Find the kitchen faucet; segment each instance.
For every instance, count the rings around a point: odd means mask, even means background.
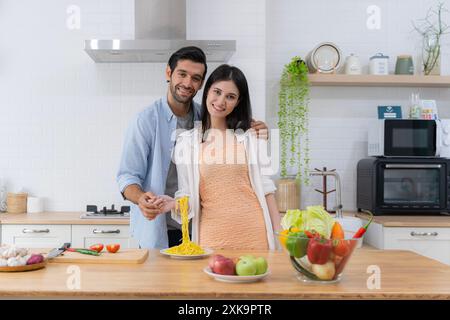
[[[312,176],[334,176],[335,182],[336,198],[335,196],[336,204],[336,205],[334,209],[336,210],[336,218],[340,219],[343,218],[342,209],[343,207],[341,201],[341,189],[340,178],[337,172],[333,171],[309,171],[309,175]]]

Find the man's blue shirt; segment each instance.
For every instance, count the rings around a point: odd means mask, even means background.
[[[173,113],[168,104],[167,97],[163,97],[142,111],[133,118],[125,136],[124,144],[117,179],[120,191],[123,192],[128,185],[138,184],[145,192],[150,191],[157,195],[164,194],[169,167],[175,142],[172,138],[172,134],[177,128],[177,118]],[[151,221],[144,217],[137,205],[131,204],[130,235],[138,241],[140,246],[144,248],[168,248],[167,226],[165,214],[161,214]],[[200,120],[200,106],[193,101],[194,113],[194,121]]]

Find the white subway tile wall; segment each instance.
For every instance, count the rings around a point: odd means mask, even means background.
[[[166,85],[164,77],[165,64],[95,64],[83,49],[85,39],[134,39],[134,0],[93,0],[69,1],[49,0],[37,2],[29,0],[20,3],[13,1],[2,1],[0,8],[0,39],[8,39],[1,44],[0,101],[0,177],[7,180],[9,192],[23,188],[32,195],[46,198],[46,210],[82,211],[87,204],[110,205],[123,203],[115,179],[125,131],[132,116],[166,92]],[[69,29],[67,23],[75,13],[73,6],[80,11],[79,28]]]
[[[115,176],[120,157],[124,133],[132,116],[166,92],[164,74],[165,64],[95,64],[83,50],[84,39],[134,39],[134,0],[79,0],[75,2],[66,0],[21,1],[3,0],[0,5],[0,39],[5,39],[0,46],[0,177],[7,180],[9,191],[16,191],[22,187],[35,196],[45,197],[47,210],[84,210],[87,203],[102,205],[124,204],[117,189]],[[229,62],[243,70],[249,82],[255,119],[265,120],[271,128],[276,128],[278,82],[283,66],[295,55],[305,56],[318,42],[331,41],[339,45],[345,56],[354,53],[360,56],[367,72],[368,57],[380,51],[389,55],[392,71],[398,54],[410,53],[416,59],[420,49],[420,40],[412,30],[411,20],[422,18],[433,1],[414,0],[406,2],[402,0],[359,1],[253,0],[187,0],[187,39],[232,39],[237,41],[237,51]],[[406,106],[411,92],[417,89],[423,98],[436,99],[442,116],[450,118],[450,93],[448,89],[368,88],[312,88],[310,133],[311,149],[311,168],[336,168],[342,179],[344,209],[355,209],[356,162],[366,154],[368,120],[376,116],[376,105],[391,104]],[[313,176],[311,186],[302,188],[302,206],[321,203],[321,196],[312,189],[321,187],[321,179]],[[377,5],[381,11],[380,30],[369,30],[366,26],[369,5]],[[443,42],[442,73],[449,74],[449,39]],[[70,29],[67,23],[74,13],[72,5],[80,10],[80,28]],[[334,198],[330,195],[329,206],[334,205]],[[209,73],[218,65],[209,64]],[[199,92],[195,100],[200,101],[203,92]],[[329,189],[335,184],[330,177]]]
[[[22,187],[32,195],[46,198],[46,210],[84,210],[87,204],[108,205],[114,203],[118,205],[124,204],[115,181],[125,131],[132,116],[166,93],[167,87],[164,75],[165,63],[147,64],[95,64],[83,50],[85,39],[134,39],[134,0],[79,0],[74,2],[65,0],[21,1],[4,0],[0,6],[0,39],[8,39],[0,44],[0,178],[6,179],[9,191],[16,191]],[[239,66],[247,75],[251,92],[255,118],[265,120],[265,1],[205,1],[187,1],[187,39],[237,39],[237,53],[229,63]],[[68,29],[67,22],[74,14],[73,5],[78,7],[80,14],[80,29]],[[219,64],[209,64],[210,73]],[[200,101],[203,92],[199,92],[195,100]]]

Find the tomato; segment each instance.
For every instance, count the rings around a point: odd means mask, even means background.
[[[340,239],[336,239],[334,240],[333,241],[333,252],[337,255],[343,257],[347,256],[350,252],[349,240]]]
[[[89,247],[90,250],[93,250],[99,253],[103,250],[104,246],[103,244],[96,244]]]
[[[120,244],[108,244],[106,247],[108,251],[108,252],[112,253],[116,253],[120,248]]]

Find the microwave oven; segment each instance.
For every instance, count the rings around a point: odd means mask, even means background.
[[[368,210],[376,215],[389,214],[417,214],[446,213],[450,212],[450,159],[440,158],[393,158],[371,157],[360,160],[357,165],[357,211]]]
[[[450,119],[435,120],[407,119],[384,119],[380,120],[376,120],[369,126],[368,141],[368,156],[374,156],[397,157],[446,157],[450,158]]]

